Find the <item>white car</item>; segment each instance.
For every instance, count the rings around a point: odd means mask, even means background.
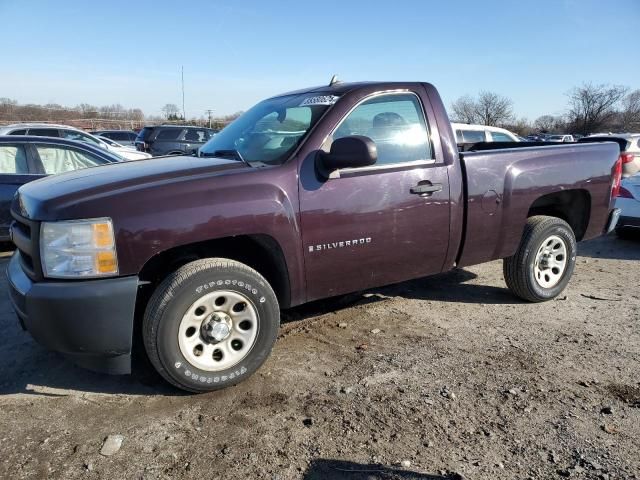
[[[623,177],[630,177],[640,173],[640,133],[609,133],[607,134],[595,134],[579,140],[580,143],[584,142],[603,141],[616,141],[620,145],[623,164]]]
[[[66,125],[61,125],[42,123],[21,123],[0,127],[0,135],[31,135],[64,138],[82,142],[103,148],[119,155],[128,160],[134,160],[146,158],[150,158],[151,155],[143,152],[139,152],[134,149],[124,151],[119,148],[127,148],[122,146],[114,147],[106,141],[77,128]]]
[[[124,146],[108,138],[101,136],[95,137],[107,144],[108,148],[107,149],[119,155],[127,160],[139,160],[143,159],[152,158],[151,154],[144,152],[137,151],[134,147]]]
[[[457,143],[500,142],[521,142],[517,135],[510,131],[502,128],[488,126],[484,125],[457,123],[451,123],[453,129],[455,133]]]
[[[559,143],[568,143],[575,142],[574,136],[570,135],[552,135],[548,137],[547,136],[546,141],[550,142]]]
[[[616,227],[616,232],[619,236],[624,237],[631,233],[640,233],[640,173],[633,176],[625,178],[622,181],[620,190],[615,202],[615,207],[620,208],[622,211]]]

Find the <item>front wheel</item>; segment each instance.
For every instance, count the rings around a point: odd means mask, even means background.
[[[570,226],[564,221],[556,217],[542,216],[535,216],[528,219],[523,236],[517,251],[513,256],[503,259],[503,271],[506,284],[513,293],[522,299],[533,302],[539,302],[553,299],[563,291],[570,280],[575,265],[577,248],[574,234]]]
[[[278,333],[280,318],[278,302],[270,285],[258,272],[239,262],[225,259],[205,259],[189,263],[167,277],[157,288],[149,302],[143,319],[143,339],[147,353],[156,370],[169,382],[179,388],[194,392],[217,390],[240,382],[256,371],[264,362],[272,349]]]

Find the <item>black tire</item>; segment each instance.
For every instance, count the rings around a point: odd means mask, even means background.
[[[565,288],[571,277],[575,266],[577,249],[575,236],[570,226],[564,221],[556,217],[542,216],[535,216],[528,219],[519,247],[514,255],[503,260],[503,272],[505,281],[508,287],[516,296],[531,302],[540,302],[552,299],[559,295]],[[557,284],[549,288],[544,287],[537,282],[535,272],[536,256],[543,243],[552,236],[556,236],[563,240],[566,248],[566,265]]]
[[[146,351],[153,366],[163,378],[176,387],[192,392],[203,392],[221,389],[238,383],[246,379],[262,365],[270,353],[277,337],[280,323],[280,313],[277,298],[270,285],[258,272],[239,262],[227,259],[215,258],[194,261],[180,268],[171,274],[157,287],[147,306],[143,321],[142,335]],[[178,338],[179,326],[183,317],[191,306],[205,295],[222,290],[236,292],[249,300],[257,316],[257,331],[254,342],[249,351],[238,363],[220,371],[209,371],[196,367],[182,354]]]

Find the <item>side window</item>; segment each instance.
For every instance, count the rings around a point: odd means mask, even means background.
[[[182,130],[178,128],[170,128],[162,130],[156,135],[156,140],[177,140],[181,134]]]
[[[379,96],[366,101],[355,108],[343,121],[333,134],[333,139],[354,135],[361,135],[369,137],[376,143],[378,154],[377,165],[384,165],[419,160],[425,160],[433,158],[425,119],[418,98],[412,94],[394,94]]]
[[[207,141],[208,137],[206,131],[202,130],[191,129],[187,129],[184,140],[190,142],[199,142],[203,143]]]
[[[95,166],[99,165],[103,163],[95,156],[86,152],[64,146],[42,145],[35,145],[46,174],[55,174]]]
[[[473,143],[484,142],[486,141],[485,132],[480,130],[462,130],[461,132],[463,136],[464,143]]]
[[[26,135],[26,129],[23,129],[19,130],[15,130],[10,133],[10,135]]]
[[[455,132],[456,136],[456,142],[459,143],[464,143],[464,141],[463,136],[461,130],[457,129]]]
[[[38,128],[34,128],[28,130],[29,135],[41,136],[52,137],[59,137],[59,130],[57,129]]]
[[[510,142],[514,141],[512,138],[505,134],[500,132],[492,132],[494,131],[490,132],[494,142]]]
[[[24,147],[19,145],[8,145],[2,144],[0,147],[0,174],[29,174]]]
[[[62,130],[63,138],[71,140],[79,141],[90,144],[95,145],[100,145],[100,143],[90,136],[82,132],[73,130]]]

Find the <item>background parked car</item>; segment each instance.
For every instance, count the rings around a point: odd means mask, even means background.
[[[623,179],[621,185],[619,194],[616,200],[615,207],[623,209],[616,228],[616,233],[621,237],[639,236],[640,232],[640,175],[637,174]]]
[[[118,147],[113,147],[109,144],[93,135],[71,126],[63,125],[28,123],[24,123],[0,127],[0,135],[31,135],[61,138],[78,141],[109,150],[129,160],[140,159],[139,155],[132,155]]]
[[[452,127],[456,135],[457,143],[500,142],[518,142],[520,141],[517,135],[505,129],[482,125],[455,123],[451,123]]]
[[[152,156],[145,152],[136,151],[135,147],[128,146],[124,146],[108,138],[100,136],[96,137],[110,146],[109,150],[113,151],[122,157],[127,160],[139,160],[148,158],[152,158]]]
[[[571,143],[575,141],[572,135],[566,135],[562,134],[564,135],[552,135],[548,137],[547,137],[546,141],[550,142],[559,143]]]
[[[623,176],[627,177],[635,175],[640,172],[640,133],[630,134],[632,133],[623,133],[619,134],[607,134],[593,135],[580,139],[579,143],[599,141],[615,141],[620,144],[623,166]]]
[[[131,146],[135,147],[135,140],[137,136],[137,132],[125,130],[101,130],[89,132],[96,136],[108,138],[122,145],[127,146]]]
[[[140,131],[136,140],[136,148],[140,151],[147,152],[154,156],[186,154],[192,154],[201,146],[205,143],[216,133],[214,130],[202,127],[166,125],[158,126],[146,126]]]
[[[526,141],[533,142],[541,142],[545,141],[545,137],[546,138],[544,134],[531,134],[526,136]]]
[[[19,187],[24,184],[45,176],[58,173],[121,161],[122,158],[104,149],[79,142],[64,139],[33,136],[0,136],[0,241],[8,241],[11,221],[10,208],[13,197]]]

